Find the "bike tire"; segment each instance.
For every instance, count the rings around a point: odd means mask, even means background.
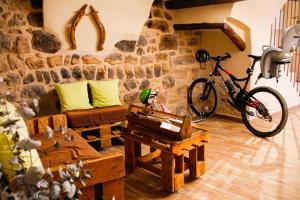
[[[214,85],[215,84],[208,83],[206,78],[199,78],[193,81],[188,89],[188,102],[189,106],[194,113],[199,116],[204,118],[208,117],[212,115],[216,112],[218,103],[219,103],[219,94]],[[208,86],[209,92],[208,96],[213,95],[215,95],[211,98],[213,98],[214,102],[212,106],[212,109],[207,112],[205,111],[203,111],[196,107],[196,104],[200,104],[199,102],[195,102],[194,98],[193,100],[193,95],[200,95],[204,92],[203,91],[199,94],[195,94],[195,93],[200,91],[198,91],[193,90],[198,86],[196,85],[200,85],[201,84],[205,84],[203,85],[210,84],[206,86]]]
[[[244,103],[241,110],[242,119],[244,123],[248,130],[249,130],[255,135],[259,137],[265,138],[266,137],[271,137],[277,134],[285,127],[288,117],[288,110],[287,105],[284,99],[280,93],[273,89],[269,87],[267,87],[261,86],[263,87],[259,87],[255,88],[248,93],[245,98],[246,101],[252,97],[257,93],[261,92],[265,92],[270,94],[274,96],[278,101],[280,103],[281,109],[282,114],[280,122],[276,128],[274,130],[265,132],[259,131],[254,128],[251,124],[247,117],[248,113],[247,115],[246,109],[247,105],[248,104]]]

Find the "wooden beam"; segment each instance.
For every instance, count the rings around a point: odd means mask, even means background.
[[[241,51],[244,51],[246,47],[245,41],[235,32],[229,24],[225,23],[224,26],[224,28],[222,30],[232,41]]]
[[[190,24],[174,24],[173,26],[175,30],[189,30],[206,29],[222,29],[224,27],[224,23],[192,23]]]
[[[147,163],[146,161],[146,163],[140,160],[137,160],[137,165],[138,165],[147,170],[159,176],[161,176],[162,171],[160,167],[159,169],[159,167],[154,165],[150,163]]]
[[[161,155],[161,150],[157,149],[159,150],[155,150],[155,151],[148,154],[139,158],[138,160],[145,163],[148,162],[149,162],[158,157]]]
[[[170,10],[177,9],[187,8],[203,6],[219,4],[228,3],[232,3],[240,1],[244,1],[242,0],[169,0],[165,2],[165,4],[166,8]]]
[[[208,29],[218,29],[222,30],[237,47],[242,51],[244,51],[246,47],[246,43],[245,42],[234,30],[229,24],[225,23],[192,23],[190,24],[174,24],[173,26],[175,30],[189,30]]]

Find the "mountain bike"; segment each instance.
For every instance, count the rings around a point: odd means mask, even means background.
[[[205,53],[199,58],[196,57],[199,62],[205,62],[211,59],[215,64],[213,71],[209,74],[209,78],[198,78],[192,82],[188,90],[188,103],[192,111],[199,116],[203,118],[210,116],[216,112],[219,102],[220,97],[216,86],[215,77],[217,76],[220,80],[230,98],[227,100],[231,106],[238,110],[241,114],[242,120],[247,128],[255,135],[261,137],[270,137],[279,133],[284,127],[287,121],[288,115],[288,111],[286,103],[281,94],[272,88],[263,86],[255,88],[247,92],[247,86],[249,82],[250,78],[253,74],[254,67],[257,61],[260,61],[261,56],[247,55],[252,58],[252,65],[246,70],[247,76],[244,78],[238,78],[235,76],[228,70],[221,66],[221,62],[232,57],[227,53],[223,56],[210,57],[208,53],[204,49]],[[225,80],[221,72],[222,70],[231,79]],[[238,82],[244,82],[243,88]]]

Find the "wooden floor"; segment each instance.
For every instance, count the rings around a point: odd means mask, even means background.
[[[172,194],[162,191],[161,182],[159,177],[143,169],[138,169],[136,173],[126,175],[125,182],[125,199],[130,200],[153,199],[175,200],[206,199],[220,200],[227,199],[261,199],[265,200],[274,199],[300,200],[300,106],[289,112],[289,116],[287,124],[284,130],[280,133],[272,138],[262,139],[253,135],[246,129],[242,123],[216,118],[211,118],[202,123],[211,129],[210,134],[212,140],[208,143],[207,152],[207,171],[201,178],[194,180],[189,179],[187,174],[185,181],[185,186],[178,191]],[[111,150],[123,151],[123,146],[114,146]]]

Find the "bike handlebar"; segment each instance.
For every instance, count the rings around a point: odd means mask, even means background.
[[[225,56],[221,56],[211,57],[211,59],[220,62],[218,61],[223,61],[229,58],[231,58],[231,56],[228,52],[224,53],[227,54]]]

